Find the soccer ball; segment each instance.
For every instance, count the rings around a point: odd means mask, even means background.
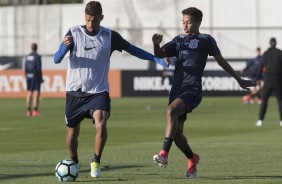
[[[79,172],[79,168],[77,164],[72,160],[62,160],[56,165],[55,170],[55,174],[59,181],[64,182],[71,181],[75,181],[78,176]]]

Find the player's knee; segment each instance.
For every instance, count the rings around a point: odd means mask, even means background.
[[[105,124],[95,124],[96,130],[96,138],[105,139],[107,139],[107,126],[106,128]]]
[[[167,110],[167,116],[173,118],[171,119],[178,118],[178,113],[176,109],[177,108],[172,107],[168,107]]]
[[[106,131],[106,121],[99,121],[101,122],[97,122],[96,121],[95,126],[97,132],[102,132]]]
[[[67,138],[71,140],[76,139],[78,139],[79,133],[79,132],[72,130],[68,130],[67,134]]]

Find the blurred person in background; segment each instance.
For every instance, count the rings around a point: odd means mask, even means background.
[[[141,59],[155,62],[165,67],[169,67],[164,59],[161,59],[131,44],[127,41],[117,32],[101,26],[100,24],[104,17],[101,4],[97,1],[90,1],[85,8],[85,25],[71,27],[65,36],[58,50],[55,54],[54,59],[54,63],[60,63],[66,53],[70,51],[67,73],[66,92],[66,96],[65,119],[67,128],[66,143],[71,159],[79,164],[78,153],[78,140],[81,122],[86,118],[92,119],[96,129],[96,133],[94,153],[90,165],[90,176],[96,178],[101,176],[101,168],[100,164],[102,153],[107,141],[107,123],[111,109],[110,105],[111,101],[109,93],[109,86],[108,77],[111,53],[116,50],[121,52],[123,50]]]
[[[261,59],[262,61],[261,49],[259,46],[256,50],[257,56],[249,61],[248,62],[245,68],[239,72],[242,74],[242,75],[246,73],[246,71],[250,71],[252,80],[257,81],[257,85],[256,86],[252,88],[250,93],[244,96],[243,95],[242,102],[245,104],[252,104],[256,101],[259,105],[261,102],[261,92],[263,85],[263,80],[258,80],[258,75],[260,71],[261,67]]]
[[[43,83],[42,72],[42,68],[41,57],[42,56],[37,53],[37,44],[32,42],[31,47],[31,53],[25,57],[25,71],[26,85],[27,91],[26,102],[27,110],[26,115],[29,116],[35,116],[33,117],[41,116],[41,114],[38,109],[39,109],[39,102],[41,86],[41,83]],[[33,103],[33,108],[32,105],[32,101]]]
[[[264,52],[262,60],[261,72],[260,75],[261,75],[263,69],[265,68],[265,72],[264,85],[262,92],[262,102],[260,106],[259,116],[259,120],[256,122],[256,126],[262,126],[263,124],[263,120],[264,120],[267,109],[269,97],[273,94],[276,98],[278,103],[278,108],[280,115],[280,126],[282,126],[282,52],[281,50],[276,48],[276,44],[277,44],[276,38],[271,38],[270,41],[270,48],[266,51]]]
[[[199,31],[203,16],[202,11],[194,7],[190,7],[182,11],[183,18],[182,21],[184,34],[181,34],[177,36],[171,41],[160,47],[163,35],[159,34],[154,34],[152,38],[155,56],[162,58],[169,57],[176,57],[174,76],[169,98],[169,103],[166,116],[167,120],[166,130],[162,148],[159,153],[153,156],[153,160],[161,167],[167,167],[169,152],[173,142],[183,153],[187,159],[187,170],[186,174],[187,178],[192,178],[196,177],[196,168],[200,159],[199,155],[193,152],[183,132],[184,124],[187,118],[187,113],[191,113],[200,103],[202,98],[202,82],[201,80],[206,63],[208,55],[213,56],[220,66],[228,73],[233,76],[242,88],[246,89],[251,86],[255,86],[255,81],[241,79],[234,70],[222,56],[214,38],[210,35],[206,34],[201,34]]]

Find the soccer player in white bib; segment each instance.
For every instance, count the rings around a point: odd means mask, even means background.
[[[67,129],[66,143],[71,159],[77,163],[79,162],[77,153],[78,145],[78,139],[81,121],[85,118],[91,118],[95,124],[96,130],[95,149],[93,158],[90,164],[92,177],[98,177],[101,175],[100,162],[102,154],[107,138],[107,121],[110,115],[110,102],[108,77],[110,62],[110,58],[113,51],[117,50],[121,52],[123,50],[141,59],[153,61],[165,67],[168,67],[166,61],[155,56],[131,44],[121,37],[119,33],[99,25],[103,19],[102,8],[100,3],[96,1],[90,1],[85,8],[85,25],[71,27],[64,38],[58,50],[55,54],[54,59],[54,63],[60,63],[67,52],[70,51],[67,73],[66,91],[66,99],[65,118]]]

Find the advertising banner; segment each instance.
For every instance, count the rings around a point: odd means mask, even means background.
[[[122,96],[168,96],[171,86],[170,82],[172,80],[168,77],[163,76],[163,71],[122,71]],[[239,84],[237,82],[234,78],[224,71],[205,71],[202,79],[202,83],[203,95],[208,96],[239,96],[246,95],[247,91],[240,88]]]
[[[0,98],[19,98],[26,97],[26,81],[23,70],[16,69],[14,70],[8,70],[0,71]],[[42,83],[41,90],[41,97],[55,97],[53,98],[61,97],[65,97],[66,71],[64,70],[43,70],[43,78],[44,82]],[[121,72],[118,70],[110,70],[109,74],[110,92],[110,97],[121,97]]]

